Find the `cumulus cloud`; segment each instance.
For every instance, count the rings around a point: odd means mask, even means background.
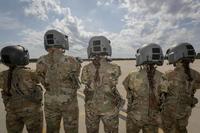
[[[25,15],[29,16],[33,16],[38,18],[42,20],[46,20],[48,19],[48,15],[50,11],[54,12],[58,14],[63,14],[61,13],[65,12],[65,8],[62,8],[60,5],[60,0],[20,0],[20,1],[28,4],[29,5],[24,8]]]
[[[55,19],[55,20],[48,25],[41,31],[36,31],[33,29],[24,30],[21,34],[24,38],[22,42],[27,44],[25,45],[30,46],[33,41],[35,46],[43,45],[43,36],[46,31],[50,29],[55,29],[64,33],[69,36],[70,52],[71,53],[75,56],[81,56],[86,57],[86,46],[87,48],[89,38],[93,35],[98,33],[95,33],[87,31],[86,31],[81,19],[77,18],[77,17],[72,15],[70,8],[62,6],[59,0],[21,0],[21,2],[25,2],[29,4],[28,5],[25,9],[24,11],[26,15],[31,15],[36,17],[42,20],[47,20],[49,16],[49,12],[53,11],[53,12],[58,14],[61,17]]]
[[[17,29],[24,28],[24,25],[22,24],[17,20],[12,17],[11,17],[9,12],[5,13],[0,13],[0,29],[3,30],[12,30]]]
[[[11,45],[21,45],[27,48],[28,49],[31,56],[31,58],[36,58],[44,54],[45,53],[43,41],[43,36],[45,32],[46,31],[36,31],[32,29],[27,29],[23,30],[23,31],[19,33],[19,37],[20,36],[23,38],[19,41],[15,41],[1,42],[0,40],[0,49],[6,46]]]
[[[127,12],[122,20],[125,24],[124,28],[120,31],[122,32],[116,36],[119,40],[115,43],[124,44],[123,49],[127,49],[131,47],[135,49],[146,43],[154,42],[160,44],[166,51],[166,48],[173,44],[183,42],[189,42],[193,44],[197,48],[195,49],[200,49],[198,36],[200,36],[199,28],[200,24],[200,4],[199,0],[172,0],[168,1],[164,0],[139,0],[141,1],[135,0],[109,0],[106,2],[110,2],[110,4],[118,4],[118,7],[127,10]],[[103,3],[104,0],[99,1]],[[118,41],[122,39],[124,41]]]
[[[96,5],[97,3],[97,6],[102,6],[104,4],[100,1],[97,1]]]
[[[20,44],[26,47],[31,50],[29,54],[33,57],[38,57],[43,54],[45,54],[44,46],[43,41],[43,37],[46,31],[50,29],[55,29],[61,32],[66,34],[69,38],[69,42],[70,48],[69,53],[73,55],[74,56],[81,56],[86,57],[86,48],[88,44],[88,41],[91,36],[95,34],[96,33],[89,32],[85,30],[81,19],[77,18],[77,17],[72,15],[70,8],[65,8],[60,5],[59,4],[60,7],[58,8],[62,9],[61,17],[59,18],[57,18],[52,22],[42,29],[37,31],[34,29],[29,28],[29,29],[22,30],[19,34],[20,37],[22,38],[21,41],[4,42],[0,42],[1,46],[9,45],[14,44],[12,45],[16,45]],[[26,0],[26,2],[31,2],[27,0]]]
[[[96,6],[109,6],[113,4],[117,5],[119,9],[114,9],[115,10],[119,10],[123,9],[125,12],[123,18],[118,21],[123,21],[124,25],[120,32],[110,32],[105,29],[102,29],[98,32],[94,32],[88,31],[84,24],[84,22],[89,20],[82,20],[72,14],[70,8],[62,6],[60,0],[19,0],[22,2],[27,3],[27,5],[24,9],[25,14],[29,16],[34,16],[42,20],[46,20],[50,17],[49,13],[53,12],[60,16],[54,20],[40,31],[36,31],[32,29],[27,29],[20,33],[23,38],[21,42],[32,48],[36,51],[39,49],[40,53],[44,53],[43,42],[43,36],[46,30],[53,28],[65,33],[69,36],[70,46],[70,52],[76,56],[87,57],[86,53],[86,49],[90,38],[95,35],[103,35],[112,41],[113,57],[134,57],[136,49],[144,44],[153,42],[162,45],[164,51],[171,45],[182,42],[188,42],[192,43],[199,53],[200,51],[199,41],[200,31],[200,4],[199,0],[172,0],[168,1],[164,0],[99,0],[96,1]],[[90,21],[91,25],[92,25],[93,21]],[[112,8],[109,10],[114,10]]]

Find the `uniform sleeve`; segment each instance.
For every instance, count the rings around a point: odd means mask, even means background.
[[[196,72],[194,72],[194,76],[195,74],[194,78],[195,82],[194,80],[194,89],[197,89],[195,90],[200,89],[200,73]]]
[[[41,104],[42,99],[43,91],[42,87],[39,84],[38,86],[39,81],[37,77],[38,77],[36,72],[33,70],[30,69],[27,71],[28,70],[24,71],[24,73],[21,78],[22,78],[28,81],[29,82],[25,82],[23,83],[27,85],[25,86],[30,86],[30,88],[26,87],[28,88],[24,88],[24,90],[28,90],[23,93],[26,94],[25,97],[27,99],[33,102]],[[29,93],[26,93],[27,91]]]
[[[84,68],[83,66],[81,77],[81,81],[83,84],[87,84],[89,77],[88,71],[86,65]]]
[[[114,70],[112,74],[113,74],[112,77],[113,81],[113,85],[114,83],[116,85],[118,82],[118,80],[121,75],[121,70],[120,66],[116,65],[114,66]]]
[[[4,88],[3,87],[3,72],[0,72],[0,89]]]
[[[130,104],[131,100],[132,102],[134,97],[132,89],[134,89],[134,85],[132,81],[131,83],[131,87],[130,84],[130,79],[132,75],[133,74],[129,74],[124,80],[122,83],[125,89],[127,94],[126,95],[127,100],[128,98],[128,100]],[[129,106],[129,104],[127,105]]]
[[[17,80],[15,81],[19,82],[19,88],[24,88],[26,91],[26,89],[30,89],[34,86],[38,84],[39,84],[38,76],[37,75],[35,71],[28,68],[24,69],[21,69],[17,70],[17,74],[16,78]]]
[[[32,81],[36,84],[39,84],[40,82],[40,80],[39,79],[36,71],[31,70],[30,72]]]
[[[158,87],[159,93],[167,93],[168,91],[168,85],[169,87],[168,83],[167,76],[166,74],[163,74],[160,79],[160,82]]]
[[[39,85],[40,82],[37,75],[36,71],[31,71],[31,76],[32,80],[34,83],[33,88],[32,86],[32,91],[30,97],[34,103],[35,102],[41,104],[43,97],[43,90],[41,85]]]
[[[1,72],[0,74],[1,78],[0,76],[0,83],[1,81],[0,86],[1,90],[2,89],[1,93],[4,105],[5,105],[5,107],[8,102],[10,98],[10,96],[7,91],[8,91],[7,88],[7,84],[3,82],[7,82],[6,79],[7,74],[3,72]]]
[[[81,63],[80,62],[76,60],[75,63],[76,72],[76,76],[79,77],[80,75],[81,67]]]
[[[130,75],[128,75],[124,80],[122,83],[126,91],[129,91],[129,81]]]
[[[117,72],[116,76],[118,79],[121,75],[121,70],[120,66],[117,66],[117,69],[116,74]]]
[[[75,74],[76,77],[79,77],[80,75],[81,64],[76,58],[69,56],[64,57],[68,60],[69,60],[69,62],[73,65],[70,66],[71,68],[72,73]]]
[[[44,87],[45,83],[45,79],[46,71],[46,67],[44,63],[41,58],[39,59],[38,60],[36,66],[36,72],[39,83],[40,81]]]
[[[133,72],[131,73],[125,78],[123,82],[123,85],[128,93],[129,92],[131,91],[131,92],[135,90],[135,82],[134,82],[136,78],[135,78],[137,74],[137,72]]]

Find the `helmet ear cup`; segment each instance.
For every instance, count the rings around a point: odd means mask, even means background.
[[[44,38],[44,46],[46,51],[48,51],[49,48],[62,48],[64,50],[69,50],[68,36],[56,30],[49,30],[45,33]]]
[[[1,58],[3,63],[7,63],[10,64],[11,62],[10,57],[7,55],[2,55],[2,57]]]
[[[105,37],[103,36],[95,36],[91,38],[89,42],[88,49],[87,47],[88,58],[91,58],[97,56],[95,55],[106,56],[110,56],[112,55],[112,51],[110,43],[112,42]]]
[[[158,44],[151,43],[149,44],[143,45],[141,48],[137,49],[136,54],[136,66],[138,66],[148,64],[158,65],[160,66],[162,65],[164,61],[162,49]]]
[[[23,47],[23,46],[18,45],[16,46],[10,46],[4,47],[1,51],[1,59],[3,64],[9,67],[22,66],[28,65],[29,63],[29,54],[28,50]]]
[[[192,62],[194,61],[196,57],[196,53],[195,50],[191,44],[187,43],[180,43],[180,44],[172,46],[172,47],[168,49],[166,53],[166,57],[168,60],[169,64],[174,64],[181,60],[181,61],[185,61]]]

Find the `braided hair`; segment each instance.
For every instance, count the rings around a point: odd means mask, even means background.
[[[155,88],[154,84],[155,82],[154,77],[156,69],[157,68],[153,65],[147,65],[147,71],[146,69],[147,75],[147,76],[149,83],[150,88]]]
[[[95,76],[94,80],[97,82],[100,81],[99,70],[101,64],[100,63],[100,58],[98,55],[92,62],[96,69]]]
[[[8,96],[11,96],[10,89],[11,91],[12,81],[13,72],[15,68],[16,67],[9,67],[8,73],[7,84],[7,92],[6,92]]]
[[[150,108],[152,108],[157,109],[158,107],[158,103],[155,93],[155,81],[154,77],[155,75],[156,69],[155,65],[151,64],[150,65],[146,65],[147,79],[148,77],[149,85],[149,102]]]

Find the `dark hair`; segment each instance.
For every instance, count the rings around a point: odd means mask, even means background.
[[[93,79],[97,82],[100,81],[99,71],[100,65],[100,57],[98,56],[92,60],[92,62],[96,69],[95,75],[95,79]]]
[[[7,92],[6,92],[8,96],[11,96],[10,89],[11,91],[12,84],[12,80],[13,72],[15,68],[16,67],[9,67],[7,81]]]
[[[150,97],[149,101],[149,105],[153,108],[156,108],[157,110],[158,106],[158,102],[157,100],[154,92],[155,88],[155,80],[154,78],[156,70],[156,66],[152,64],[148,65],[146,65],[147,79],[148,77],[149,85],[149,99]]]
[[[146,69],[147,75],[147,76],[149,83],[150,88],[153,89],[155,88],[154,84],[155,82],[154,77],[156,69],[157,68],[153,65],[147,65],[147,71]]]
[[[193,79],[191,75],[190,66],[189,67],[190,63],[191,62],[183,60],[182,62],[183,68],[184,66],[184,71],[188,78],[187,80],[189,81],[193,81]]]

